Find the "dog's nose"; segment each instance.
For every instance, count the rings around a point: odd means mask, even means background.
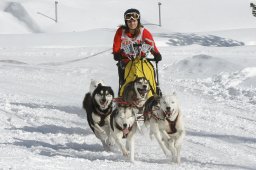
[[[172,107],[166,107],[166,110],[169,112],[171,108]]]
[[[125,122],[123,125],[124,128],[127,128],[127,124]]]
[[[146,89],[147,87],[147,85],[143,85],[143,88]]]
[[[105,97],[103,100],[102,98],[102,102],[106,102],[106,101]]]

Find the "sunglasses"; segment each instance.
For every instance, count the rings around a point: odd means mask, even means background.
[[[138,20],[140,17],[140,15],[136,13],[132,12],[134,13],[127,13],[124,18],[126,19],[124,20],[129,20],[133,19],[134,20]]]

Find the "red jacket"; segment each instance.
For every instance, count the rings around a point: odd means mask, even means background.
[[[121,49],[121,45],[122,39],[123,30],[121,27],[117,29],[114,39],[113,48],[113,54],[120,53]],[[154,42],[154,52],[152,52],[152,54],[155,53],[155,54],[159,54],[159,52],[156,46],[151,33],[150,33],[145,27],[142,34],[142,40],[148,39]],[[130,38],[132,38],[132,34],[130,33],[124,33]],[[128,57],[127,59],[124,59],[124,62],[128,62],[129,61]],[[120,54],[125,58],[126,58],[125,54],[123,53]]]

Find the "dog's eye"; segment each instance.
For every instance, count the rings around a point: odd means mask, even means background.
[[[176,102],[173,101],[170,103],[174,104]]]

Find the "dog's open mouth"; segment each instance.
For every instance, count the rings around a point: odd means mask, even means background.
[[[168,117],[172,115],[172,112],[168,111],[165,112],[166,116],[168,116]]]
[[[167,117],[171,117],[174,113],[174,111],[165,111],[166,118]]]
[[[101,107],[106,108],[107,107],[107,103],[109,102],[102,100],[100,102]]]
[[[146,96],[147,92],[148,92],[146,88],[140,89],[141,88],[137,88],[137,90],[141,97],[144,98]]]

